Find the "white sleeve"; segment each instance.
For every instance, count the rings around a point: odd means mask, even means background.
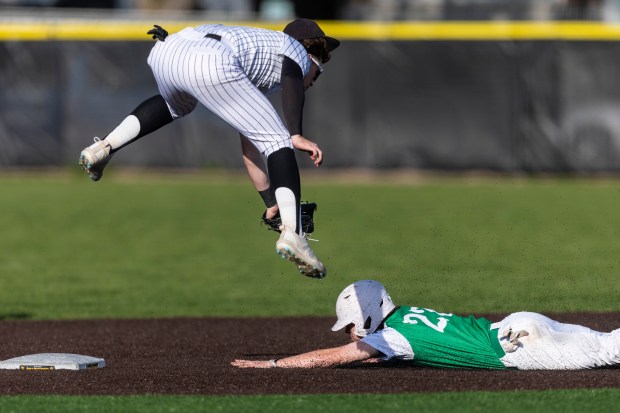
[[[361,341],[371,346],[385,355],[384,360],[388,360],[393,358],[397,358],[403,360],[413,360],[414,354],[412,347],[405,337],[394,329],[387,326],[386,328],[364,337]]]
[[[310,69],[311,65],[311,61],[308,53],[302,44],[296,40],[292,38],[287,35],[284,35],[285,37],[282,45],[278,53],[281,56],[285,56],[289,58],[299,65],[302,71],[303,76],[306,76]]]

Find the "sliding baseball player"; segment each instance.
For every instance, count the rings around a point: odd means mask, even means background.
[[[620,364],[620,328],[608,333],[595,331],[583,326],[561,323],[540,314],[529,312],[518,312],[494,323],[484,318],[466,317],[414,306],[395,306],[382,284],[372,280],[363,280],[351,284],[342,291],[336,302],[337,321],[331,330],[336,331],[344,329],[351,338],[351,343],[340,347],[324,349],[293,356],[269,360],[234,360],[231,365],[243,368],[297,368],[330,367],[356,362],[385,362],[391,360],[409,360],[415,365],[444,368],[455,368],[545,370],[571,370],[586,369]]]

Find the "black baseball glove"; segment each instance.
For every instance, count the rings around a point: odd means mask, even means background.
[[[307,234],[313,233],[314,229],[314,221],[313,217],[314,213],[317,209],[317,204],[305,202],[300,205],[301,209],[301,219],[302,231]],[[266,218],[266,213],[263,213],[262,218],[262,223],[267,226],[268,230],[272,230],[280,233],[281,232],[279,228],[282,224],[281,219],[279,212],[274,218],[270,219]]]
[[[154,25],[155,28],[148,31],[147,34],[153,35],[153,39],[156,39],[163,42],[168,35],[168,32],[160,26],[158,25]]]

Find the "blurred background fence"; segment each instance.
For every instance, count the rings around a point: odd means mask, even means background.
[[[620,172],[620,84],[617,73],[620,61],[620,26],[617,22],[619,1],[442,0],[256,1],[243,0],[149,1],[145,0],[89,1],[0,1],[0,167],[62,166],[75,163],[80,150],[91,142],[93,136],[103,137],[143,100],[157,93],[146,59],[153,42],[145,33],[155,22],[173,31],[189,25],[218,21],[280,29],[295,16],[320,19],[326,32],[344,40],[318,83],[306,94],[305,133],[324,147],[327,168],[405,168],[447,170],[484,170],[514,172]],[[115,164],[145,167],[242,167],[237,133],[201,107],[192,114],[133,144],[115,158]],[[311,165],[301,156],[302,167]]]

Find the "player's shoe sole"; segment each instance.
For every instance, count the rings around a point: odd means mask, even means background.
[[[295,264],[300,272],[304,275],[313,278],[321,279],[325,277],[327,273],[326,269],[322,262],[318,260],[309,246],[305,237],[297,234],[293,231],[288,230],[282,226],[282,232],[276,246],[276,251],[283,259],[287,259]]]
[[[277,253],[284,259],[286,259],[294,263],[299,269],[300,273],[311,278],[323,279],[326,275],[326,271],[325,267],[319,268],[307,263],[295,255],[290,249],[286,247],[277,248]]]
[[[112,157],[111,150],[111,146],[95,137],[95,143],[86,148],[81,152],[78,163],[89,176],[91,180],[96,181],[100,180],[103,174],[103,170],[111,158]]]

